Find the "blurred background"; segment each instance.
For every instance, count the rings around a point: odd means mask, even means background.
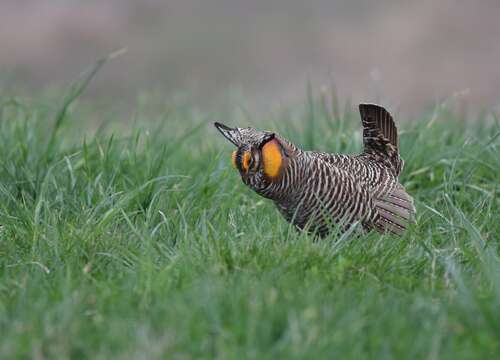
[[[62,88],[98,58],[121,47],[128,47],[128,52],[105,66],[85,94],[101,101],[128,103],[135,101],[138,93],[157,93],[166,98],[175,94],[185,94],[202,108],[222,105],[229,100],[239,99],[252,112],[280,105],[304,102],[308,79],[315,93],[335,88],[340,100],[349,99],[353,102],[379,101],[410,115],[449,97],[456,98],[469,109],[498,109],[500,102],[500,0],[469,1],[463,0],[418,1],[320,0],[140,0],[80,0],[2,0],[0,4],[0,78],[1,92],[13,95],[18,91],[33,93]]]

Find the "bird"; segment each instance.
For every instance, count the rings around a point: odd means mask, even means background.
[[[238,170],[243,183],[260,195],[274,202],[277,208],[287,221],[296,227],[323,238],[336,229],[343,233],[352,228],[359,228],[363,233],[373,231],[383,234],[403,236],[410,224],[415,223],[416,212],[413,199],[407,192],[398,179],[405,162],[399,155],[398,132],[392,116],[384,107],[375,104],[361,103],[359,109],[363,130],[363,152],[357,155],[337,154],[317,151],[303,150],[276,132],[258,130],[251,127],[241,128],[237,127],[233,128],[218,122],[213,123],[218,131],[237,148],[231,156],[233,166]]]

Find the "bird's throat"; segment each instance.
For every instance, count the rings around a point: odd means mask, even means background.
[[[283,157],[279,143],[275,140],[271,140],[265,144],[262,148],[262,154],[263,168],[265,176],[272,180],[277,179],[281,174],[283,167]]]

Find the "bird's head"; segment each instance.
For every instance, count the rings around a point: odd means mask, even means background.
[[[272,132],[266,131],[262,131],[251,128],[231,128],[216,121],[215,126],[223,136],[238,148],[232,152],[232,164],[239,172],[244,182],[248,185],[255,187],[260,184],[256,183],[263,180],[270,181],[275,181],[280,178],[288,162],[291,150],[291,145]]]

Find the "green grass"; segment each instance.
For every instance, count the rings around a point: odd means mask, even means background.
[[[290,228],[269,202],[246,189],[229,163],[231,147],[212,127],[208,114],[201,114],[188,106],[171,106],[167,111],[147,116],[139,111],[133,128],[115,131],[103,129],[83,138],[85,116],[70,104],[81,89],[77,85],[59,108],[32,101],[0,98],[0,350],[1,358],[230,358],[447,359],[491,358],[500,352],[500,269],[499,248],[500,224],[499,197],[500,162],[498,121],[469,123],[441,109],[402,125],[401,150],[407,164],[401,180],[416,200],[419,224],[401,239],[373,234],[361,237],[330,237],[319,242]],[[311,96],[304,111],[289,109],[256,121],[256,127],[279,130],[299,145],[335,152],[358,152],[361,147],[359,116],[347,106],[328,111],[325,98],[314,102]],[[249,125],[243,116],[218,120],[231,124]]]

